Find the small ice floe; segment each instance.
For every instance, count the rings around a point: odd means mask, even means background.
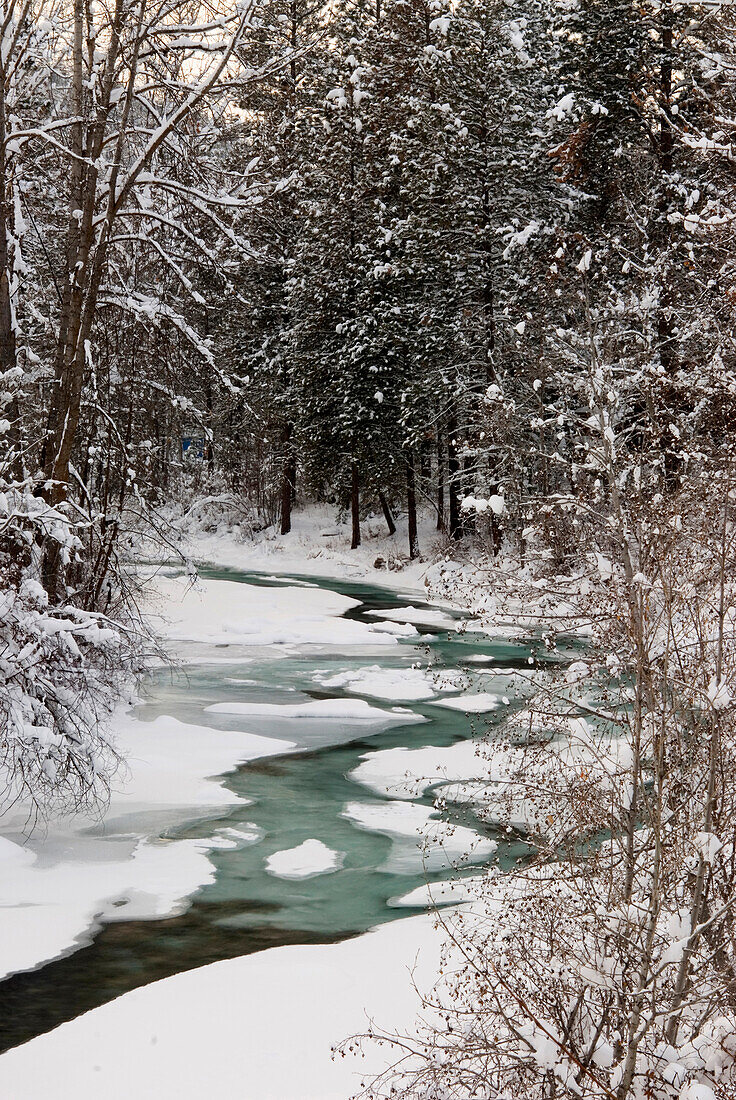
[[[299,880],[334,872],[342,866],[344,853],[334,851],[317,839],[311,838],[294,848],[277,852],[268,857],[265,863],[267,872],[279,878]]]
[[[502,699],[497,695],[490,693],[481,693],[471,694],[467,693],[456,697],[438,700],[436,705],[467,713],[486,713],[498,709],[502,704]]]

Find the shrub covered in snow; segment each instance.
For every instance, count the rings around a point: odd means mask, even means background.
[[[74,591],[66,590],[64,598],[53,602],[42,582],[43,550],[51,544],[66,565],[83,566],[83,532],[60,509],[52,508],[33,492],[29,482],[3,480],[0,489],[0,810],[20,799],[29,806],[29,820],[52,809],[69,810],[104,798],[117,759],[105,727],[123,680],[136,664],[136,633],[96,612],[77,606]]]
[[[717,455],[675,493],[642,503],[612,491],[604,523],[584,529],[585,504],[573,504],[585,540],[577,570],[551,583],[544,558],[536,569],[487,571],[477,610],[492,620],[524,609],[539,645],[555,649],[567,664],[556,679],[531,674],[535,697],[509,720],[489,746],[488,782],[445,786],[442,800],[470,803],[488,825],[521,835],[529,852],[511,874],[479,877],[471,907],[446,919],[449,945],[440,983],[426,999],[444,1022],[413,1039],[390,1037],[402,1054],[399,1071],[374,1084],[372,1095],[419,1100],[482,1097],[636,1100],[714,1100],[733,1096],[736,1085],[736,934],[736,705],[736,589],[732,582],[736,535],[736,493],[728,461]],[[583,630],[586,647],[570,652],[570,635]],[[616,487],[624,481],[611,458],[607,483]]]

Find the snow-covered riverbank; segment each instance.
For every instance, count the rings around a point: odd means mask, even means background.
[[[216,816],[239,799],[212,777],[225,774],[247,760],[291,750],[292,744],[248,733],[227,733],[183,723],[167,716],[145,724],[122,710],[115,720],[116,743],[127,764],[120,773],[103,823],[85,818],[55,820],[29,837],[24,836],[25,814],[6,815],[0,840],[0,968],[3,976],[32,968],[87,943],[101,923],[162,918],[177,915],[196,890],[213,878],[213,868],[207,854],[218,847],[234,847],[248,838],[219,832],[206,839],[159,841],[156,832],[194,816]]]
[[[346,1100],[359,1091],[361,1082],[390,1064],[391,1053],[369,1045],[365,1059],[353,1056],[333,1058],[330,1047],[357,1032],[365,1032],[373,1018],[382,1028],[410,1028],[422,1006],[412,982],[427,989],[437,972],[441,939],[429,915],[400,920],[345,943],[329,946],[284,947],[203,967],[136,990],[0,1057],[0,1095],[17,1100],[39,1100],[43,1095],[60,1100],[197,1100],[207,1096],[223,1100]]]
[[[225,523],[205,522],[201,505],[194,504],[192,512],[177,522],[181,532],[176,548],[185,557],[195,562],[242,570],[251,569],[279,575],[287,574],[355,580],[368,580],[399,592],[411,589],[414,596],[424,589],[427,570],[444,557],[443,548],[447,540],[436,531],[431,515],[422,515],[419,533],[421,556],[411,562],[408,556],[408,539],[405,520],[397,517],[397,532],[389,536],[384,519],[376,517],[365,523],[362,544],[352,551],[349,523],[336,521],[334,506],[312,504],[294,511],[292,518],[292,531],[284,537],[272,527],[251,537]]]

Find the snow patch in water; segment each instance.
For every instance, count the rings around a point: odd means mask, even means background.
[[[389,701],[406,702],[417,702],[435,699],[440,692],[451,692],[460,690],[460,678],[444,672],[434,673],[418,668],[391,669],[373,665],[356,669],[350,669],[333,675],[315,674],[315,681],[327,688],[342,688],[352,693],[369,696]]]
[[[437,818],[434,808],[400,801],[376,803],[347,803],[341,815],[361,829],[382,834],[398,841],[411,842],[396,845],[383,869],[391,873],[410,873],[421,870],[434,871],[456,862],[475,862],[487,859],[497,850],[496,842],[486,838],[471,829]]]
[[[266,859],[266,871],[275,876],[285,879],[304,879],[337,871],[342,865],[344,854],[331,849],[317,839],[311,838],[294,848],[277,852]]]
[[[389,711],[374,707],[363,700],[333,699],[324,699],[298,704],[277,704],[254,702],[226,702],[213,704],[205,708],[208,712],[222,714],[269,718],[335,719],[339,720],[385,722],[389,724],[427,721],[424,717],[415,714],[404,708],[393,708]]]
[[[486,713],[496,710],[502,705],[502,701],[496,694],[488,693],[466,694],[454,698],[438,700],[435,705],[440,706],[467,713]]]
[[[417,631],[413,626],[407,623],[400,623],[387,620],[377,622],[371,626],[372,631],[382,633],[386,633],[398,637],[410,637],[417,636]]]
[[[367,611],[367,615],[388,620],[394,620],[399,623],[408,623],[438,627],[449,630],[456,630],[460,624],[461,620],[453,618],[442,611],[426,608],[420,608],[413,605],[402,607]]]
[[[411,800],[424,794],[429,787],[437,783],[484,778],[488,770],[488,762],[483,751],[483,743],[475,740],[465,740],[444,748],[430,746],[413,749],[403,747],[382,750],[364,755],[360,764],[348,774],[350,779],[381,795],[395,799]]]

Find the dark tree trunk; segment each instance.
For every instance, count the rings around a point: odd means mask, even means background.
[[[501,548],[503,531],[501,522],[498,516],[491,510],[489,524],[493,557],[497,556]],[[490,481],[489,486],[489,495],[495,495],[499,494],[499,484],[495,481]]]
[[[673,169],[673,152],[672,89],[673,63],[672,57],[673,43],[673,13],[670,0],[665,0],[661,12],[662,56],[660,75],[660,127],[658,149],[661,176],[661,196],[656,229],[657,242],[661,245],[669,238],[669,224],[667,219],[669,179]],[[671,291],[665,279],[660,292],[658,315],[658,332],[660,361],[669,375],[676,365],[676,359]]]
[[[416,491],[414,457],[411,453],[407,459],[407,500],[409,555],[412,560],[419,556],[417,522]]]
[[[474,487],[473,482],[473,463],[471,459],[467,457],[463,459],[462,468],[463,473],[462,482],[462,497],[472,495]],[[474,512],[461,513],[460,523],[463,533],[469,535],[473,535],[476,530],[476,516]]]
[[[351,506],[352,528],[352,536],[351,549],[355,549],[360,545],[361,540],[359,504],[359,474],[357,464],[353,461],[351,475]]]
[[[659,87],[660,125],[658,151],[660,174],[660,198],[653,243],[664,251],[670,239],[670,226],[667,218],[672,182],[674,142],[672,104],[673,86],[673,42],[674,14],[671,0],[664,0],[660,10],[662,53]],[[676,317],[676,307],[670,277],[661,280],[657,311],[657,333],[660,362],[667,376],[671,378],[676,373],[679,362]],[[674,445],[666,429],[661,437],[660,444],[662,449],[666,484],[674,490],[679,484],[682,472],[682,460],[679,447]],[[676,407],[678,400],[676,394],[671,391],[664,400]]]
[[[449,502],[449,535],[456,540],[462,538],[463,532],[460,504],[460,464],[454,439],[455,424],[451,421],[448,425],[448,480]]]
[[[384,493],[381,491],[378,495],[385,520],[387,524],[389,536],[393,536],[396,532],[396,527],[389,504]]]
[[[282,431],[281,441],[284,447],[283,463],[281,477],[280,503],[281,507],[281,535],[289,534],[291,528],[291,516],[295,490],[296,462],[291,439],[294,425],[287,422]]]
[[[431,480],[431,447],[429,443],[422,443],[419,453],[419,473],[424,482],[428,484]]]
[[[442,435],[438,432],[437,439],[437,531],[445,531],[445,456],[444,445]]]
[[[12,316],[11,283],[13,257],[9,246],[11,236],[14,232],[14,221],[10,191],[7,176],[8,169],[6,159],[6,115],[5,86],[6,76],[4,66],[0,71],[0,369],[3,373],[11,371],[16,366],[16,339]],[[11,427],[8,434],[13,453],[12,473],[20,478],[23,474],[19,443],[19,411],[17,397],[13,396],[9,406]]]

